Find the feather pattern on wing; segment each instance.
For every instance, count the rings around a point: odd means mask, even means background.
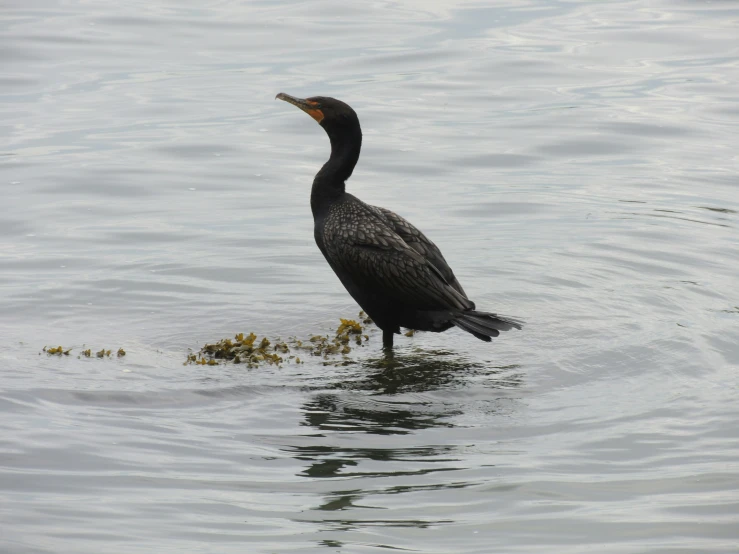
[[[467,310],[474,309],[474,303],[467,299],[448,265],[436,246],[414,227],[394,213],[356,201],[332,205],[323,228],[327,259],[360,287],[394,299],[418,310],[441,310],[448,309]]]
[[[441,252],[439,248],[418,229],[404,218],[386,208],[370,206],[382,214],[393,229],[409,246],[420,254],[435,267],[439,270],[443,277],[450,285],[464,296],[468,297]]]

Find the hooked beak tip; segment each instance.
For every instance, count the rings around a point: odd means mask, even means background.
[[[278,93],[275,98],[285,101],[299,108],[310,115],[313,119],[319,123],[324,119],[324,114],[318,106],[317,102],[294,97],[285,93]]]

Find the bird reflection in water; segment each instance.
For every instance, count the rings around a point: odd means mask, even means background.
[[[484,386],[495,389],[514,388],[520,385],[523,378],[518,365],[492,366],[483,362],[466,360],[460,357],[458,352],[417,348],[410,353],[402,354],[386,350],[382,356],[369,358],[363,361],[359,371],[353,370],[354,379],[337,382],[326,388],[362,391],[386,395],[429,392],[441,389],[464,388],[473,378],[482,376],[487,378]]]
[[[463,413],[467,398],[462,392],[470,380],[492,393],[486,400],[486,412],[510,411],[510,396],[503,391],[517,388],[524,381],[518,365],[491,367],[480,363],[460,362],[441,352],[425,352],[401,356],[389,356],[367,360],[364,365],[367,371],[362,377],[330,384],[303,405],[304,419],[302,425],[312,427],[329,436],[344,433],[364,433],[368,435],[407,435],[425,429],[454,426],[451,418]],[[391,460],[398,457],[435,458],[452,450],[445,446],[416,447],[412,449],[364,448],[350,448],[321,445],[295,447],[297,457],[314,462],[303,472],[307,476],[334,477],[347,465],[356,465],[355,459]],[[457,401],[445,400],[438,395],[439,390],[460,390]],[[364,373],[353,369],[353,375]]]
[[[315,429],[315,434],[301,436],[302,444],[288,447],[293,457],[306,464],[299,475],[311,479],[337,479],[335,490],[327,491],[314,510],[318,512],[355,511],[355,517],[327,518],[314,513],[327,526],[326,531],[342,531],[368,526],[403,526],[424,527],[452,523],[448,520],[410,519],[380,519],[374,516],[378,495],[400,494],[440,488],[465,488],[477,483],[454,478],[454,472],[466,469],[460,444],[439,444],[443,439],[423,441],[420,434],[425,430],[455,426],[452,418],[463,414],[473,395],[479,407],[481,390],[484,394],[485,411],[492,414],[509,413],[511,409],[511,392],[523,384],[523,374],[518,365],[494,366],[459,359],[459,355],[443,351],[420,350],[406,354],[392,354],[363,361],[363,372],[353,365],[349,378],[324,385],[302,408],[304,415],[302,425]]]

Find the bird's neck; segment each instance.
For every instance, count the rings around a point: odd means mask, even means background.
[[[312,212],[316,215],[342,196],[345,191],[345,181],[350,177],[357,162],[360,154],[362,137],[361,130],[357,129],[338,135],[329,135],[331,143],[331,155],[329,159],[317,174],[314,180],[311,195],[311,202]]]

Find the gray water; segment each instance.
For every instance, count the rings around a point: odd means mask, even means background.
[[[737,552],[739,548],[739,107],[739,3],[727,1],[471,1],[403,2],[67,1],[7,2],[1,10],[0,126],[0,550],[4,553],[418,552],[425,553],[559,552],[654,553]],[[309,357],[301,364],[262,367],[182,365],[189,350],[242,331],[281,337],[329,333],[358,310],[313,244],[309,194],[312,177],[329,154],[328,139],[311,118],[273,97],[279,92],[340,97],[356,108],[364,129],[364,151],[347,189],[366,201],[391,208],[412,221],[436,241],[477,306],[526,319],[526,327],[487,344],[457,330],[398,338],[394,359],[384,359],[376,332],[340,366]],[[124,358],[77,358],[87,348],[126,349]],[[44,345],[73,347],[69,357],[47,356]]]

